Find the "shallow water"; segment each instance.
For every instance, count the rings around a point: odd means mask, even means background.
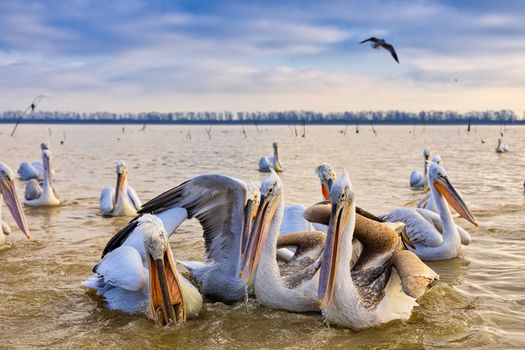
[[[501,127],[475,126],[468,136],[463,127],[376,126],[377,136],[365,125],[357,135],[350,126],[347,135],[340,134],[341,126],[308,127],[306,138],[294,137],[289,126],[263,126],[259,135],[253,126],[246,126],[247,139],[239,126],[213,126],[209,140],[204,126],[150,126],[142,133],[139,125],[114,126],[50,126],[38,125],[21,125],[14,138],[9,137],[12,125],[0,125],[1,159],[15,171],[20,161],[40,159],[40,141],[50,139],[55,157],[56,187],[64,203],[58,208],[25,208],[33,238],[30,242],[16,228],[7,239],[11,245],[0,252],[0,348],[145,348],[199,348],[204,349],[267,348],[439,348],[450,347],[525,348],[525,286],[523,269],[525,262],[525,198],[523,191],[525,160],[525,127],[507,127],[505,138],[511,152],[497,155],[493,150]],[[313,169],[322,162],[331,162],[339,172],[344,167],[349,171],[359,205],[377,214],[395,207],[415,205],[422,194],[408,189],[409,172],[423,167],[422,150],[424,146],[441,155],[451,181],[467,201],[481,225],[476,228],[461,218],[456,221],[472,234],[472,244],[464,248],[462,258],[428,264],[441,275],[441,282],[422,298],[408,321],[395,321],[379,327],[358,332],[326,326],[318,314],[296,314],[268,309],[251,300],[245,305],[207,304],[201,316],[174,329],[159,329],[142,316],[129,316],[106,310],[101,301],[79,285],[90,273],[106,243],[129,218],[103,218],[98,209],[98,197],[103,185],[115,185],[115,163],[120,159],[127,161],[129,183],[145,201],[195,175],[210,172],[232,175],[245,180],[265,178],[256,170],[260,155],[271,155],[271,141],[280,142],[280,155],[286,168],[282,175],[287,202],[313,203],[321,199],[319,183]],[[203,247],[199,224],[192,219],[170,239],[175,257],[181,259],[202,259]],[[13,221],[4,207],[3,216],[13,226]],[[23,195],[23,182],[17,182],[18,195]],[[185,138],[190,128],[192,140]],[[66,135],[64,146],[58,143]]]

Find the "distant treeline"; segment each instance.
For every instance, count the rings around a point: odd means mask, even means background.
[[[23,116],[22,123],[115,123],[156,124],[213,124],[217,123],[234,124],[300,124],[304,123],[313,124],[340,124],[363,123],[388,124],[499,124],[525,123],[525,119],[519,119],[512,110],[484,111],[476,111],[465,113],[459,113],[455,111],[431,111],[411,112],[392,110],[394,111],[353,111],[326,113],[307,111],[244,112],[175,112],[161,113],[157,112],[116,114],[105,112],[88,113],[40,111]],[[7,111],[0,114],[0,123],[15,123],[20,117],[21,111]]]

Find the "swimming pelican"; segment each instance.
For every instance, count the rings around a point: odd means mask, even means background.
[[[453,207],[458,214],[478,227],[478,224],[462,199],[450,182],[444,168],[440,164],[432,163],[429,168],[428,181],[433,200],[439,215],[429,210],[418,208],[400,208],[379,216],[382,220],[393,222],[400,221],[406,223],[406,233],[417,249],[406,247],[423,260],[442,260],[458,257],[461,251],[461,244],[468,244],[471,236],[463,229],[459,230],[453,219],[447,202]]]
[[[127,185],[127,167],[125,161],[119,161],[116,168],[117,178],[116,188],[114,189],[110,186],[103,187],[100,197],[100,208],[104,215],[111,216],[135,216],[140,208],[141,206],[141,202],[133,188]]]
[[[43,181],[44,175],[44,167],[42,161],[34,161],[30,163],[26,162],[21,163],[17,172],[17,176],[22,180],[27,181],[31,179],[35,179],[39,181]],[[51,149],[48,141],[43,141],[40,146],[42,151]],[[55,170],[52,170],[53,175]]]
[[[430,155],[429,149],[425,148],[423,152],[424,160],[424,173],[422,173],[418,170],[415,170],[411,172],[410,177],[410,187],[414,188],[415,189],[426,189],[427,183],[427,177],[428,163]]]
[[[362,231],[358,239],[363,247],[358,259],[351,269],[349,268],[352,257],[352,243],[356,218],[355,196],[348,175],[343,171],[343,175],[334,182],[331,194],[331,212],[326,244],[322,259],[318,292],[318,304],[325,318],[329,323],[356,329],[368,328],[397,319],[408,319],[417,299],[425,293],[438,279],[438,275],[423,263],[411,252],[399,250],[400,242],[399,236],[382,224],[369,220],[369,229]]]
[[[102,259],[93,269],[94,274],[81,285],[95,290],[97,295],[102,296],[107,303],[107,308],[111,310],[118,310],[129,314],[144,313],[158,324],[164,326],[183,321],[188,317],[196,315],[202,309],[203,303],[202,297],[195,287],[176,270],[174,260],[165,228],[161,220],[154,215],[146,214],[138,219],[132,233],[135,240],[126,240],[123,244],[106,255]]]
[[[303,204],[291,204],[285,206],[282,223],[280,229],[280,234],[286,234],[296,232],[307,232],[315,230],[322,231],[326,231],[326,229],[323,230],[322,225],[312,224],[305,219],[303,215],[306,208]],[[321,190],[324,200],[330,200],[329,194],[333,181],[336,176],[334,168],[329,163],[323,163],[316,168],[315,171],[321,183]]]
[[[278,152],[278,144],[275,142],[272,144],[274,152],[273,156],[265,157],[261,157],[259,161],[259,171],[264,172],[269,172],[272,168],[277,172],[282,172],[283,170],[283,166],[279,159]]]
[[[502,139],[500,136],[497,141],[498,141],[497,147],[495,149],[496,152],[499,153],[503,153],[508,152],[508,146],[506,144],[502,144]]]
[[[250,188],[242,181],[231,177],[213,174],[208,174],[195,177],[145,203],[138,212],[139,216],[150,212],[160,217],[169,234],[187,218],[197,218],[203,228],[205,251],[204,262],[190,261],[178,261],[188,269],[198,285],[199,291],[208,298],[215,300],[227,302],[234,302],[245,298],[245,286],[244,279],[239,279],[241,257],[243,253],[245,231],[250,229],[254,211],[257,210],[257,198],[255,193],[250,193]],[[137,217],[130,224],[115,235],[107,245],[104,251],[104,255],[117,248],[126,240],[136,224]]]
[[[254,281],[254,289],[257,300],[263,305],[275,308],[298,312],[317,311],[317,274],[320,264],[319,258],[312,258],[307,255],[300,259],[291,259],[289,267],[281,272],[277,260],[277,245],[284,208],[284,198],[281,181],[273,168],[270,175],[261,183],[261,199],[250,237],[250,243],[244,257],[240,277],[246,280],[246,287]]]
[[[18,199],[14,182],[14,176],[12,170],[4,163],[0,161],[0,196],[1,198],[7,206],[17,225],[29,240],[30,238],[30,233],[23,210]],[[8,224],[2,220],[2,207],[0,204],[0,246],[4,244],[6,236],[10,234],[11,230]]]
[[[43,189],[37,180],[32,179],[27,182],[25,192],[25,199],[24,204],[30,206],[56,206],[60,204],[59,196],[54,187],[53,182],[51,169],[52,167],[52,154],[50,150],[44,149],[42,152],[44,170],[43,183]]]

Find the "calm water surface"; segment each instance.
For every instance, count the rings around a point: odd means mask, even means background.
[[[500,127],[477,127],[468,135],[456,126],[432,127],[376,126],[377,136],[366,126],[357,135],[351,127],[344,136],[338,126],[309,126],[306,138],[295,138],[288,126],[262,127],[259,135],[253,126],[246,126],[247,138],[243,136],[241,127],[213,126],[210,140],[203,126],[150,126],[142,133],[139,126],[126,125],[124,134],[119,126],[49,126],[31,125],[21,125],[14,138],[8,137],[12,126],[0,125],[1,159],[15,170],[21,161],[40,159],[40,141],[50,139],[55,157],[56,185],[64,204],[56,208],[25,208],[34,239],[27,241],[17,228],[8,239],[10,246],[0,251],[0,348],[156,348],[238,349],[243,348],[382,348],[525,348],[525,197],[522,190],[525,177],[525,127],[511,127],[506,129],[505,142],[509,144],[510,153],[500,155],[493,151]],[[425,145],[442,156],[450,179],[469,204],[481,225],[477,228],[460,219],[456,221],[471,233],[473,242],[464,249],[462,258],[428,264],[441,275],[441,282],[422,298],[408,321],[395,321],[383,326],[358,332],[326,326],[318,314],[297,314],[272,310],[258,305],[256,301],[230,306],[219,303],[207,304],[200,317],[174,329],[159,329],[142,316],[129,316],[105,310],[102,302],[78,284],[90,274],[106,243],[129,218],[103,218],[97,209],[101,187],[115,182],[115,165],[120,158],[128,163],[129,181],[144,202],[195,175],[210,172],[226,174],[245,179],[263,179],[256,169],[260,155],[271,155],[271,141],[278,141],[285,171],[282,175],[287,202],[313,203],[321,199],[319,183],[313,169],[322,162],[331,162],[339,172],[344,166],[350,174],[359,205],[376,213],[402,206],[414,206],[422,195],[407,188],[409,172],[423,167],[422,150]],[[203,259],[203,243],[199,224],[193,219],[185,224],[170,240],[175,257],[181,259]],[[23,194],[23,182],[17,182],[19,195]],[[13,222],[4,207],[4,216],[12,226]],[[192,136],[191,141],[186,138],[189,129]],[[65,145],[58,143],[65,136]]]

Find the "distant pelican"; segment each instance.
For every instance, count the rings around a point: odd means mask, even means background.
[[[495,149],[496,152],[499,153],[503,153],[508,152],[508,146],[506,144],[502,144],[502,139],[501,137],[497,140],[498,142],[497,147]]]
[[[176,270],[174,260],[165,228],[161,220],[153,215],[145,214],[138,219],[131,235],[132,239],[125,240],[122,245],[104,256],[100,262],[93,269],[94,274],[81,285],[95,290],[97,294],[103,297],[107,303],[107,309],[121,311],[129,314],[143,313],[160,325],[165,326],[184,321],[189,317],[196,315],[202,309],[203,303],[202,297],[195,287]]]
[[[430,153],[428,149],[426,147],[423,152],[424,160],[424,173],[422,173],[418,170],[415,170],[411,172],[410,177],[410,187],[414,188],[415,189],[426,189],[427,183],[427,176],[428,162],[430,157]]]
[[[18,198],[14,182],[14,176],[12,170],[4,163],[0,161],[0,196],[8,208],[17,225],[29,240],[30,238],[30,232],[27,224],[26,219]],[[2,207],[0,203],[0,247],[5,243],[5,236],[10,235],[11,230],[8,224],[2,220]]]
[[[27,182],[25,192],[25,199],[24,204],[30,206],[56,206],[60,204],[59,197],[54,187],[53,182],[51,169],[52,167],[52,155],[51,151],[44,149],[42,153],[44,171],[43,180],[43,189],[37,180],[33,179]]]
[[[228,302],[234,302],[245,298],[245,284],[244,279],[239,279],[240,265],[245,240],[247,236],[243,232],[249,232],[254,214],[257,209],[257,193],[251,192],[249,187],[242,181],[231,177],[213,174],[206,174],[192,178],[156,197],[143,205],[138,214],[143,215],[149,213],[157,215],[162,221],[169,235],[186,219],[195,217],[200,223],[203,229],[205,252],[204,262],[192,261],[178,261],[188,269],[198,285],[199,291],[208,298],[219,301]],[[122,245],[123,242],[133,238],[130,236],[137,224],[137,217],[109,241],[102,254],[106,254]]]
[[[44,175],[44,167],[42,161],[34,161],[30,163],[26,162],[21,163],[17,172],[17,176],[22,180],[27,181],[31,179],[35,179],[39,181],[43,181]],[[48,141],[43,141],[40,146],[42,151],[45,150],[49,150],[50,146]],[[53,175],[55,170],[52,170]]]
[[[354,193],[346,172],[334,183],[331,195],[332,206],[325,250],[322,258],[318,292],[318,302],[324,316],[328,323],[356,329],[361,329],[376,326],[397,319],[408,319],[417,299],[429,290],[439,276],[412,253],[400,250],[400,240],[397,234],[383,225],[372,221],[369,229],[357,237],[363,247],[356,264],[350,268],[352,256],[352,241],[356,219],[356,207]],[[374,229],[373,226],[382,226]]]
[[[119,161],[116,168],[117,180],[115,190],[110,186],[103,187],[100,197],[100,208],[104,215],[111,216],[133,216],[137,215],[137,211],[140,210],[141,202],[133,188],[127,185],[127,164],[123,161]]]
[[[369,41],[372,42],[372,47],[376,49],[382,47],[391,53],[392,57],[394,58],[397,63],[399,63],[399,61],[398,57],[394,48],[391,44],[385,43],[387,42],[383,39],[379,39],[374,37],[370,37],[370,38],[364,40],[359,43],[360,44],[364,43]]]
[[[261,157],[259,161],[259,171],[264,172],[269,172],[272,168],[277,172],[282,172],[283,170],[283,166],[279,159],[278,152],[278,144],[275,142],[272,144],[274,152],[273,156],[265,157]]]
[[[435,207],[431,191],[430,191],[418,202],[417,207],[427,209],[436,213],[438,213],[437,208]],[[442,163],[442,159],[439,155],[435,155],[432,159],[432,163],[435,163],[441,165]]]
[[[424,260],[443,260],[458,257],[461,251],[461,244],[470,244],[470,235],[462,229],[458,231],[458,227],[454,222],[447,202],[453,207],[458,214],[478,227],[478,224],[462,199],[448,179],[445,169],[440,165],[432,163],[429,169],[429,177],[428,182],[434,203],[440,216],[429,210],[418,208],[401,208],[379,216],[382,220],[393,222],[404,222],[406,226],[406,233],[417,249],[406,247]]]

